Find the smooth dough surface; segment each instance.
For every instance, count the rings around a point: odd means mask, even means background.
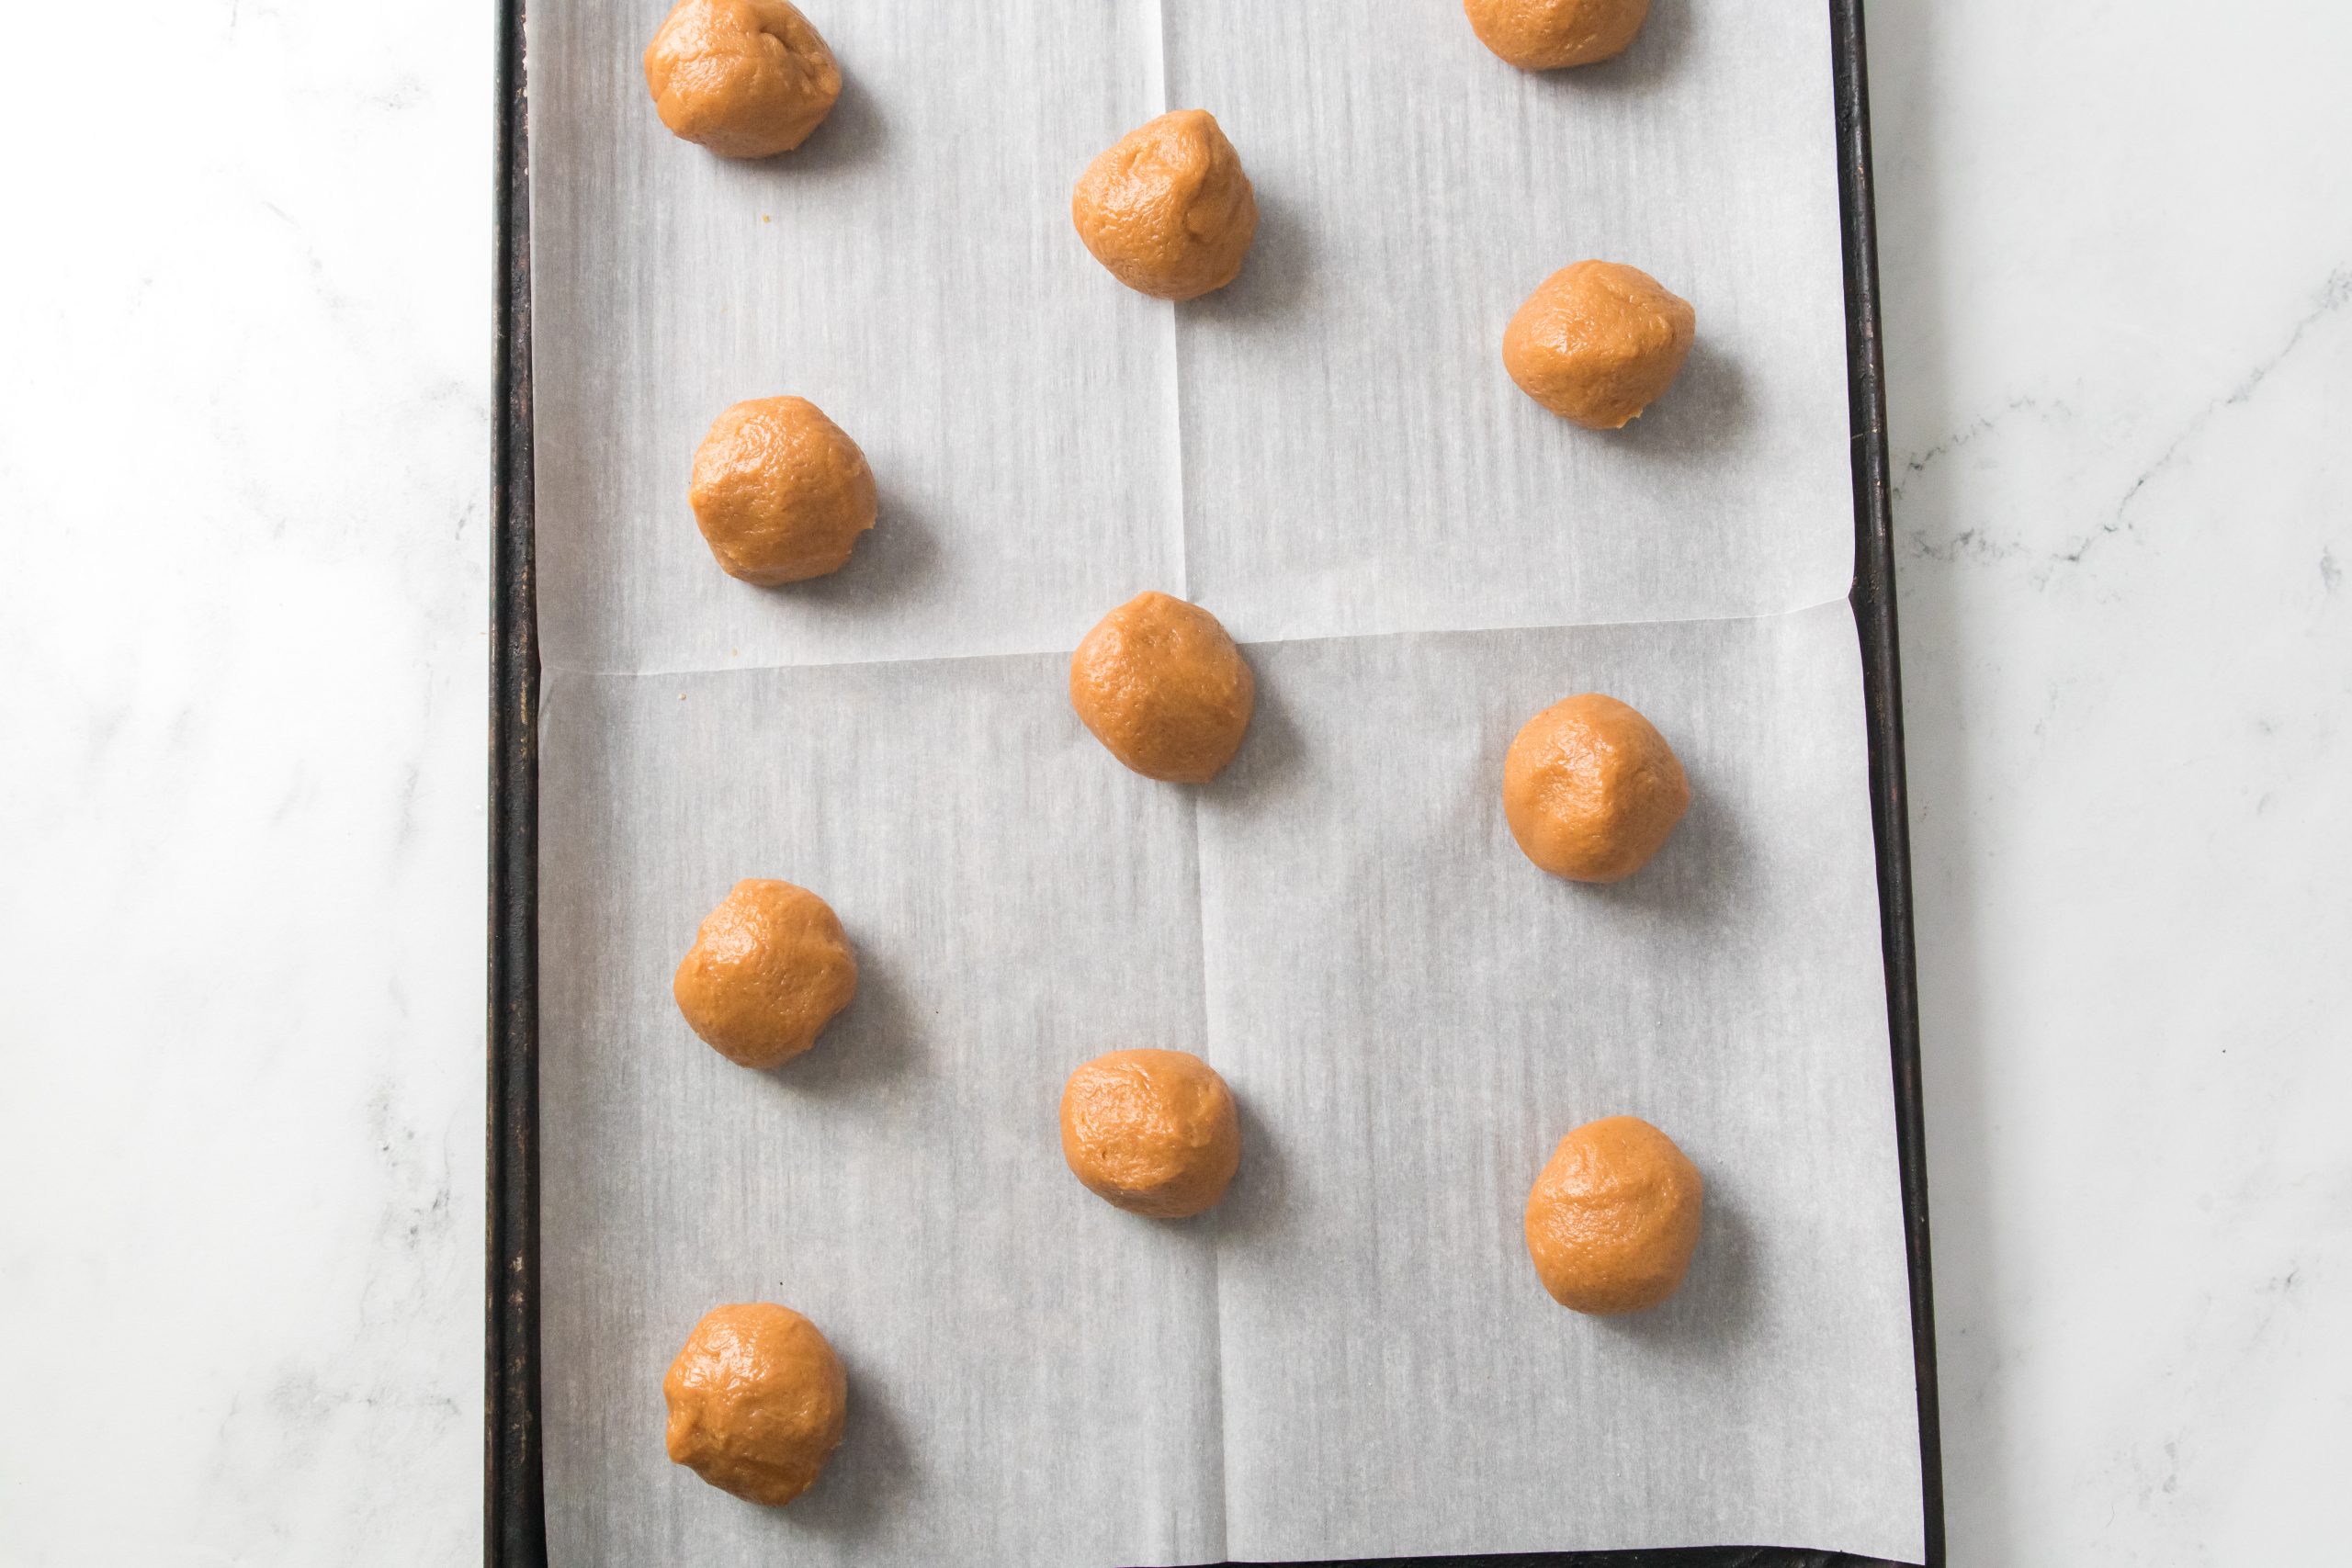
[[[842,77],[833,55],[813,26],[788,0],[681,0],[659,28],[642,56],[645,77],[662,120],[674,134],[725,156],[748,159],[766,157],[798,146],[830,113],[842,89]]]
[[[825,899],[804,888],[777,879],[741,880],[704,920],[673,976],[673,996],[685,1020],[699,1037],[733,1062],[757,1070],[774,1067],[803,1054],[856,993],[858,966],[841,923]]]
[[[1504,766],[1503,800],[1507,823],[1519,846],[1534,864],[1560,877],[1587,882],[1614,882],[1634,874],[1663,846],[1689,807],[1690,792],[1684,770],[1665,738],[1638,711],[1614,698],[1595,693],[1564,698],[1524,724],[1509,749]]]
[[[1187,1053],[1152,1048],[1115,1051],[1087,1063],[1069,1075],[1060,1105],[1061,1140],[1067,1163],[1084,1186],[1119,1208],[1155,1218],[1182,1218],[1201,1213],[1219,1202],[1238,1166],[1240,1144],[1237,1105],[1225,1081],[1208,1064]]]
[[[1591,63],[1615,56],[1630,45],[1645,20],[1651,0],[1464,0],[1465,13],[1476,35],[1497,56],[1523,70],[1539,71]]]
[[[845,565],[861,536],[875,525],[878,506],[876,481],[861,448],[813,404],[798,397],[776,397],[738,402],[719,415],[695,455],[689,497],[700,530],[718,565],[735,578],[772,587],[829,574]]]
[[[662,1381],[668,1413],[665,1441],[670,1459],[692,1469],[706,1482],[749,1501],[770,1506],[786,1505],[813,1484],[843,1436],[848,1392],[843,1366],[824,1336],[801,1314],[770,1303],[718,1305],[696,1324]]]
[[[1695,337],[1695,310],[1648,275],[1630,265],[1587,259],[1554,273],[1525,299],[1507,328],[1502,355],[1508,372],[1523,391],[1555,413],[1592,430],[1619,429],[1636,417],[1674,382],[1687,359]]]
[[[1606,1315],[1645,1310],[1666,1301],[1681,1285],[1701,1232],[1703,1182],[1695,1166],[1664,1133],[1639,1118],[1617,1115],[1581,1125],[1563,1138],[1532,1188],[1523,1218],[1527,1246],[1542,1282],[1556,1302],[1580,1312]]]
[[[1243,740],[1254,706],[1254,676],[1236,644],[1213,614],[1159,592],[1146,592],[1110,613],[1082,640],[1070,661],[1069,695],[1073,708],[1091,732],[1126,767],[1166,783],[1206,783],[1227,764]]]
[[[1258,216],[1253,189],[1237,152],[1212,115],[1202,109],[1170,111],[1130,132],[1093,160],[1074,188],[1072,221],[1090,252],[1120,281],[1143,293],[1172,300],[1186,300],[1224,287],[1238,276],[1254,237]]]

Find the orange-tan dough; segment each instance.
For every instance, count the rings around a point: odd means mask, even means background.
[[[1636,710],[1614,697],[1586,693],[1559,701],[1527,721],[1510,746],[1504,765],[1503,799],[1506,820],[1516,841],[1532,863],[1558,876],[1583,882],[1613,883],[1639,871],[1665,843],[1688,808],[1690,795],[1685,772],[1665,738]]]
[[[1121,1209],[1156,1218],[1182,1218],[1205,1211],[1219,1202],[1238,1166],[1240,1143],[1237,1104],[1223,1077],[1195,1055],[1171,1050],[1135,1049],[1113,1052],[1079,1066],[1067,1080],[1059,1109],[1062,1146],[1069,1168],[1088,1189]]]
[[[766,157],[798,146],[828,115],[839,96],[842,81],[835,59],[813,26],[788,0],[680,0],[658,29],[643,54],[644,75],[662,120],[674,134],[727,157],[751,159]]]
[[[1258,215],[1252,188],[1237,152],[1211,114],[1194,109],[1168,112],[1132,131],[1094,159],[1078,183],[1072,199],[1073,222],[1089,251],[1120,281],[1141,293],[1173,300],[1186,300],[1226,286],[1238,275],[1254,236]]]
[[[738,402],[718,416],[695,455],[689,497],[699,527],[718,564],[734,577],[766,587],[827,575],[845,565],[861,536],[875,525],[878,504],[875,478],[859,446],[812,403],[793,396]]]
[[[1636,1117],[1614,1116],[1578,1126],[1562,1139],[1529,1192],[1524,1219],[1526,1243],[1542,1283],[1557,1303],[1580,1312],[1605,1315],[1648,1310],[1670,1297],[1682,1282],[1701,1232],[1703,1181],[1696,1168],[1666,1134]]]
[[[1508,325],[1503,344],[1504,367],[1521,389],[1555,414],[1592,430],[1622,429],[1668,389],[1680,372],[1695,339],[1694,309],[1638,268],[1588,259],[1554,273],[1527,298]]]
[[[1543,71],[1600,62],[1622,52],[1637,35],[1649,11],[1650,0],[1464,0],[1464,11],[1476,35],[1496,55],[1525,71]]]
[[[734,1063],[759,1070],[775,1067],[808,1051],[824,1028],[855,996],[857,963],[838,918],[821,897],[780,879],[741,880],[704,920],[673,976],[673,996],[685,1020],[699,1037]]]
[[[1243,740],[1254,706],[1254,676],[1236,644],[1213,614],[1164,593],[1148,591],[1110,613],[1083,639],[1071,659],[1069,687],[1072,706],[1091,732],[1126,767],[1166,783],[1206,783],[1227,764]]]
[[[828,1340],[806,1317],[779,1304],[755,1303],[718,1305],[696,1324],[662,1381],[667,1407],[666,1447],[671,1461],[692,1469],[706,1482],[753,1503],[773,1506],[786,1505],[814,1483],[842,1437],[847,1407],[846,1372]]]

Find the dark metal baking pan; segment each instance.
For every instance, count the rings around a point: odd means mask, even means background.
[[[537,1042],[537,662],[534,581],[529,174],[523,0],[502,0],[498,32],[492,544],[487,1263],[484,1540],[489,1568],[546,1568],[539,1379]],[[1829,0],[1847,324],[1856,568],[1850,597],[1860,640],[1900,1171],[1912,1302],[1927,1568],[1944,1562],[1943,1515],[1891,507],[1861,0]],[[1713,1546],[1680,1549],[1382,1561],[1467,1568],[1822,1568],[1865,1559],[1781,1548]]]

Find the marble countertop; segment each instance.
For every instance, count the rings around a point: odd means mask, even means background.
[[[14,242],[0,255],[0,1559],[11,1564],[454,1563],[479,1554],[492,7],[438,0],[389,12],[266,0],[130,0],[75,71],[26,70],[0,103]],[[2188,0],[1955,7],[1883,0],[1869,14],[1897,513],[1951,1562],[1972,1566],[2324,1562],[2343,1550],[2332,1494],[2352,1456],[2352,501],[2351,19],[2321,6],[2268,0],[2220,23]]]

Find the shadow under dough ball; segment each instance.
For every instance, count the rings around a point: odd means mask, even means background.
[[[1667,1301],[1682,1283],[1701,1232],[1703,1182],[1696,1168],[1666,1134],[1640,1118],[1617,1115],[1581,1125],[1563,1138],[1531,1190],[1523,1219],[1528,1250],[1545,1290],[1561,1304],[1586,1314],[1609,1315],[1645,1310]]]
[[[1638,268],[1588,259],[1554,273],[1525,299],[1508,326],[1502,354],[1508,373],[1525,393],[1555,413],[1588,429],[1622,429],[1669,388],[1686,362],[1696,335],[1693,307]]]
[[[1613,57],[1630,45],[1646,18],[1651,0],[1464,0],[1464,9],[1476,36],[1499,58],[1525,71],[1542,71],[1591,63]]]
[[[1599,693],[1566,698],[1531,718],[1513,739],[1504,761],[1503,803],[1509,830],[1532,863],[1555,875],[1582,882],[1614,883],[1640,870],[1665,843],[1688,809],[1690,795],[1685,772],[1665,739],[1635,708]]]
[[[1168,112],[1129,133],[1093,160],[1078,183],[1072,197],[1073,224],[1089,250],[1121,283],[1148,295],[1172,300],[1189,299],[1224,287],[1238,276],[1252,242],[1258,219],[1254,192],[1235,149],[1208,112],[1193,109]]]
[[[840,921],[824,899],[804,888],[777,879],[741,880],[704,920],[673,976],[673,998],[696,1035],[731,1061],[754,1069],[773,1068],[807,1052],[828,1023],[854,998],[858,976],[857,963]]]
[[[754,1303],[717,1306],[696,1325],[662,1381],[668,1415],[664,1442],[671,1461],[692,1469],[707,1483],[753,1503],[777,1506],[790,1502],[813,1484],[843,1436],[847,1402],[846,1372],[829,1342],[808,1319],[779,1304]]]
[[[695,453],[689,499],[699,527],[718,565],[733,577],[763,586],[775,586],[830,574],[846,563],[859,539],[876,522],[878,504],[875,478],[859,446],[812,403],[794,396],[738,402],[720,415]]]
[[[1240,1145],[1237,1105],[1222,1077],[1195,1055],[1171,1050],[1135,1049],[1111,1053],[1082,1065],[1068,1078],[1060,1104],[1061,1140],[1066,1161],[1083,1185],[1118,1208],[1154,1218],[1183,1218],[1204,1212],[1219,1202],[1238,1166]]]
[[[835,59],[813,26],[788,0],[680,0],[659,28],[642,56],[645,77],[662,121],[676,135],[729,158],[761,159],[796,148],[825,119],[839,96],[842,81]]]
[[[1164,593],[1148,591],[1110,613],[1084,638],[1071,658],[1069,700],[1080,719],[1114,756],[1134,772],[1167,783],[1208,783],[1237,753],[1254,710],[1254,676],[1236,644],[1212,614]]]

